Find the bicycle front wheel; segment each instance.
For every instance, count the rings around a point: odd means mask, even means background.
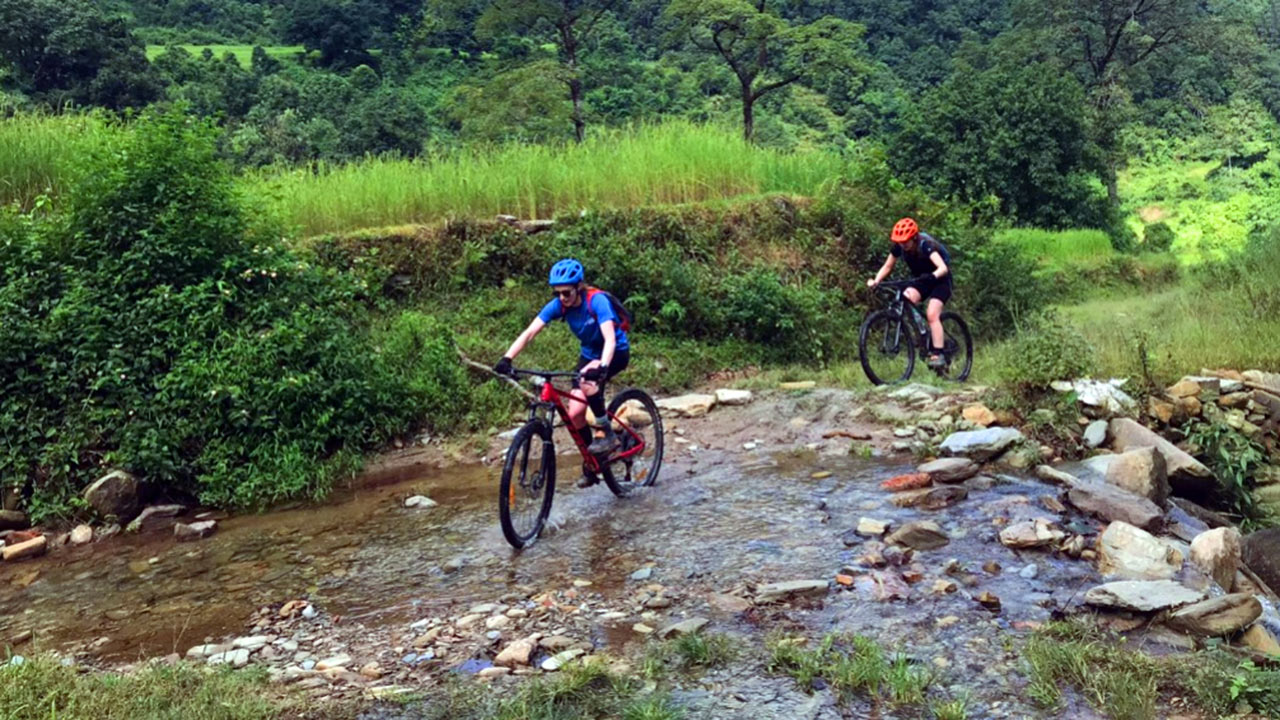
[[[859,335],[859,350],[862,367],[869,380],[876,385],[904,381],[911,376],[915,361],[915,349],[911,326],[900,316],[886,310],[880,310],[869,315],[862,325]]]
[[[944,333],[944,356],[946,363],[939,371],[939,375],[945,379],[961,382],[969,378],[973,361],[973,341],[965,320],[956,313],[948,311],[942,314],[940,319]]]
[[[620,460],[612,461],[604,469],[603,478],[615,496],[624,497],[636,488],[649,486],[655,483],[662,464],[664,443],[664,432],[661,418],[655,403],[649,395],[641,390],[630,387],[613,398],[608,409],[610,414],[616,418],[613,422],[620,441],[620,446],[613,456],[625,455],[639,446],[639,451]]]
[[[500,484],[499,503],[500,522],[504,536],[514,548],[521,549],[534,540],[542,530],[551,509],[555,486],[555,456],[551,429],[543,422],[535,420],[528,423],[518,431],[507,453]]]

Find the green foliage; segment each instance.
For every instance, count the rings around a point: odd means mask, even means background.
[[[1056,268],[1069,267],[1095,266],[1108,260],[1115,255],[1110,239],[1104,231],[1089,229],[1054,231],[1036,228],[1013,228],[997,232],[996,237],[997,242],[1012,244],[1039,260],[1047,266]]]
[[[1024,392],[1041,391],[1047,388],[1052,381],[1070,380],[1089,374],[1094,367],[1093,350],[1080,331],[1065,321],[1051,310],[1032,319],[1011,341],[1008,349],[1006,379]]]
[[[1176,237],[1176,233],[1164,222],[1157,222],[1146,226],[1144,232],[1142,250],[1148,252],[1166,252],[1171,248]]]
[[[1188,443],[1197,449],[1196,456],[1210,468],[1218,480],[1217,491],[1221,497],[1219,501],[1241,519],[1241,527],[1247,531],[1267,522],[1266,514],[1252,494],[1259,470],[1267,464],[1268,454],[1262,446],[1224,421],[1209,421],[1194,421],[1186,430]]]
[[[686,671],[724,666],[733,661],[739,654],[739,650],[734,644],[734,640],[727,635],[710,633],[692,633],[659,643],[651,644],[646,650],[642,665],[646,670],[645,674],[651,677],[661,676],[668,670]]]
[[[780,672],[791,676],[803,690],[812,691],[820,679],[833,689],[842,702],[848,703],[861,694],[881,698],[893,706],[924,704],[927,690],[932,681],[931,673],[903,655],[887,656],[884,649],[873,639],[862,636],[840,637],[828,634],[815,649],[809,650],[792,641],[784,640],[771,643],[771,658],[766,668],[771,672]]]
[[[70,497],[107,467],[124,467],[169,492],[187,492],[210,504],[244,508],[325,490],[336,473],[349,472],[360,453],[411,425],[425,406],[457,417],[446,403],[457,382],[443,370],[408,384],[400,373],[422,370],[404,355],[415,341],[429,356],[446,356],[447,336],[438,326],[406,318],[392,331],[393,365],[375,353],[367,337],[369,288],[357,277],[304,263],[279,243],[279,231],[240,196],[227,171],[214,157],[214,134],[209,125],[175,112],[148,115],[89,157],[62,213],[49,216],[8,215],[0,226],[4,273],[0,285],[0,323],[8,329],[0,340],[0,424],[5,435],[0,475],[27,486],[34,520],[71,511]]]

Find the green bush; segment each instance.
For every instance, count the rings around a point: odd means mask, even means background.
[[[447,369],[419,378],[422,368],[393,353],[391,361],[374,351],[368,332],[370,287],[358,276],[304,262],[281,244],[279,228],[238,194],[227,169],[215,159],[216,130],[174,111],[149,113],[85,160],[62,214],[5,215],[0,228],[0,436],[0,479],[24,489],[33,521],[76,511],[78,490],[108,467],[122,467],[141,476],[157,491],[188,494],[215,505],[252,508],[277,499],[324,492],[334,475],[352,470],[361,452],[412,426],[426,408],[447,413]],[[443,355],[444,336],[436,333],[423,343],[430,357]],[[424,338],[433,328],[416,328]]]
[[[1144,238],[1142,249],[1147,252],[1159,253],[1168,251],[1176,238],[1176,234],[1168,224],[1162,221],[1147,225],[1144,230]]]
[[[1080,332],[1050,311],[1039,315],[1011,341],[1008,350],[1006,378],[1022,391],[1044,390],[1053,381],[1074,379],[1089,373],[1094,365],[1094,351]]]

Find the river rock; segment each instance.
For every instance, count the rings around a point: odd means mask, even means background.
[[[1193,539],[1190,546],[1190,561],[1211,577],[1226,591],[1231,591],[1242,556],[1241,534],[1233,527],[1222,527],[1203,532]]]
[[[1003,529],[999,534],[1000,541],[1005,546],[1016,549],[1023,549],[1041,547],[1059,542],[1066,537],[1066,533],[1051,521],[1043,518],[1032,519],[1014,523]]]
[[[1173,422],[1180,409],[1180,405],[1155,395],[1152,395],[1147,397],[1147,411],[1148,415],[1167,425]]]
[[[352,663],[353,660],[351,656],[345,653],[341,653],[318,661],[315,666],[315,670],[322,672],[334,668],[344,668]]]
[[[1182,553],[1143,530],[1124,522],[1111,522],[1099,539],[1099,570],[1103,575],[1116,577],[1127,580],[1156,580],[1172,578],[1181,568],[1184,560]]]
[[[7,530],[20,530],[28,527],[28,521],[27,517],[24,513],[13,510],[4,510],[0,509],[0,531]]]
[[[235,668],[241,668],[248,665],[250,657],[250,651],[243,649],[234,649],[212,655],[206,660],[209,665],[229,665]]]
[[[571,661],[585,654],[584,650],[580,648],[576,648],[564,651],[544,660],[540,666],[542,670],[549,672],[554,672],[559,670]]]
[[[213,520],[209,520],[188,524],[180,523],[174,524],[174,535],[178,541],[191,541],[205,538],[211,535],[215,532],[217,526],[217,522]]]
[[[538,645],[541,635],[533,634],[507,645],[495,658],[494,663],[501,666],[512,667],[529,665],[531,655]]]
[[[1197,396],[1201,393],[1202,388],[1198,383],[1188,378],[1185,378],[1166,389],[1166,394],[1176,399],[1180,399]]]
[[[1100,446],[1105,442],[1108,428],[1108,423],[1103,420],[1094,420],[1086,427],[1083,433],[1083,439],[1086,446],[1090,448],[1096,448]]]
[[[438,503],[427,496],[421,495],[415,495],[405,499],[404,506],[408,508],[429,509],[438,505]]]
[[[935,487],[896,493],[890,499],[893,504],[898,507],[918,507],[925,510],[935,511],[949,507],[967,498],[969,492],[964,486],[956,485],[944,485]]]
[[[677,417],[694,418],[705,416],[715,405],[717,401],[715,396],[703,394],[687,394],[687,395],[665,398],[655,401],[659,410],[665,410]]]
[[[696,634],[705,626],[709,623],[708,619],[700,617],[695,617],[683,621],[671,624],[658,631],[658,636],[662,638],[675,637],[686,635]]]
[[[1142,612],[1153,612],[1197,602],[1204,598],[1205,592],[1185,587],[1173,580],[1155,580],[1153,581],[1116,581],[1093,587],[1085,593],[1084,602],[1090,605]]]
[[[1169,494],[1169,485],[1164,457],[1153,447],[1143,447],[1130,450],[1117,455],[1107,468],[1105,478],[1108,483],[1140,496],[1147,498],[1156,504],[1163,507]]]
[[[1280,656],[1280,641],[1262,624],[1258,623],[1251,626],[1243,633],[1240,639],[1245,646],[1267,655]]]
[[[1211,598],[1177,610],[1168,617],[1167,622],[1170,626],[1181,631],[1202,636],[1221,636],[1231,634],[1253,623],[1261,616],[1263,609],[1261,604],[1254,596],[1246,594],[1230,594]]]
[[[272,639],[267,636],[248,636],[235,639],[232,643],[233,648],[248,650],[250,653],[255,652],[265,647]]]
[[[1071,487],[1080,482],[1080,479],[1073,475],[1060,470],[1051,466],[1042,464],[1035,467],[1035,473],[1038,478],[1046,482],[1062,485],[1067,487]]]
[[[997,419],[994,413],[986,406],[980,403],[967,406],[963,409],[962,414],[963,419],[983,428],[987,427],[996,423]]]
[[[0,552],[4,561],[9,562],[43,555],[47,548],[47,538],[43,535],[28,540],[12,544],[6,544]]]
[[[1268,586],[1274,591],[1280,592],[1280,528],[1271,528],[1250,533],[1242,539],[1242,558],[1245,564]]]
[[[126,532],[132,533],[147,530],[159,529],[165,525],[165,520],[183,513],[187,508],[182,505],[171,504],[171,505],[150,506],[146,508],[131,522],[125,528]]]
[[[935,523],[928,521],[919,521],[905,524],[889,535],[885,540],[890,544],[904,546],[916,550],[931,550],[946,546],[950,541],[949,537],[943,529]]]
[[[749,404],[753,399],[753,394],[750,390],[730,389],[722,389],[715,390],[715,399],[717,404],[728,406],[739,406]]]
[[[878,537],[885,534],[890,526],[889,522],[866,517],[861,517],[856,528],[856,534],[869,537]]]
[[[139,494],[140,486],[139,481],[132,475],[122,470],[116,470],[98,479],[83,491],[83,497],[100,516],[104,518],[113,516],[121,522],[129,520],[137,513],[140,502]]]
[[[1022,433],[1015,429],[1003,427],[993,427],[982,430],[957,432],[949,435],[939,447],[946,455],[968,457],[977,462],[983,462],[998,455],[1014,443],[1023,439]]]
[[[927,474],[933,482],[942,483],[959,483],[977,474],[979,470],[979,465],[971,459],[961,457],[939,459],[917,467],[918,473]]]
[[[1114,449],[1119,452],[1141,447],[1155,447],[1164,457],[1168,479],[1173,489],[1181,494],[1200,495],[1212,490],[1216,482],[1211,471],[1201,463],[1154,432],[1129,418],[1117,418],[1110,422],[1109,429]]]
[[[93,538],[93,529],[88,525],[82,524],[75,527],[70,534],[70,542],[74,545],[82,545],[91,542]]]
[[[763,604],[780,601],[793,596],[806,595],[822,595],[828,591],[828,583],[824,578],[815,580],[799,580],[770,583],[757,588],[755,600],[758,604]]]

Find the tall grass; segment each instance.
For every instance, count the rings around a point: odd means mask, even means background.
[[[200,56],[206,48],[210,50],[215,58],[222,58],[226,53],[231,53],[243,68],[249,68],[252,64],[253,45],[218,45],[182,44],[178,46],[195,56]],[[281,60],[295,60],[305,53],[305,48],[299,44],[292,46],[264,46],[267,55]],[[164,45],[148,45],[146,49],[147,60],[153,60],[167,50],[168,46]]]
[[[101,115],[94,114],[22,114],[0,121],[0,206],[16,202],[28,209],[40,195],[57,196],[64,187],[76,158],[101,141],[109,133],[115,132]]]
[[[377,158],[341,165],[317,164],[282,174],[260,173],[249,180],[276,197],[286,218],[306,235],[368,227],[429,222],[453,216],[490,216],[504,213],[526,218],[541,218],[585,208],[618,207],[691,202],[767,192],[813,193],[820,183],[842,172],[845,160],[831,153],[792,154],[746,145],[732,129],[676,121],[596,134],[581,145],[560,146],[515,144],[488,150],[465,150],[413,160]]]
[[[996,236],[996,241],[1015,245],[1052,267],[1083,266],[1087,267],[1099,265],[1111,258],[1115,253],[1108,236],[1101,230],[1077,230],[1053,231],[1034,228],[1016,228],[1000,231]]]

